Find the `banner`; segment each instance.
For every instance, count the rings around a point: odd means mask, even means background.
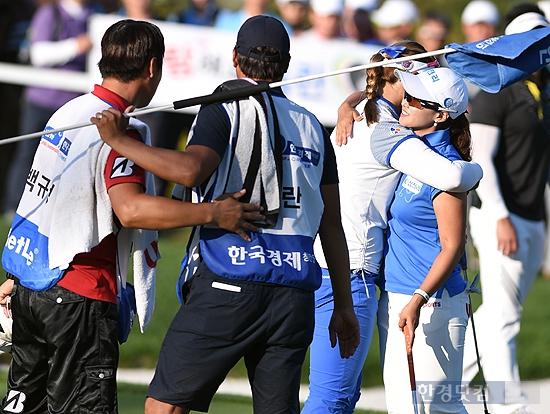
[[[166,51],[163,68],[163,76],[156,94],[149,106],[158,106],[184,99],[212,93],[217,86],[225,81],[236,77],[232,62],[232,52],[236,39],[236,33],[212,28],[159,21],[151,21],[160,28],[165,38]],[[372,55],[378,51],[378,47],[362,45],[350,40],[336,40],[324,41],[291,37],[291,58],[289,70],[283,79],[292,79],[309,75],[332,71],[368,63]],[[282,89],[290,99],[314,113],[325,126],[335,126],[338,107],[349,94],[365,88],[365,71],[360,71],[286,86]],[[90,32],[94,45],[88,57],[88,70],[94,83],[100,83],[101,79],[97,66],[101,56],[100,43],[105,30],[116,21],[121,19],[120,15],[93,15],[90,24]],[[198,106],[181,110],[196,113]]]

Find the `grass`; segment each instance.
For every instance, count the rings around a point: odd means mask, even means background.
[[[156,304],[155,311],[150,324],[144,334],[140,333],[137,322],[132,330],[128,342],[121,346],[120,366],[128,368],[154,368],[164,335],[179,306],[175,291],[175,286],[189,233],[185,230],[162,232],[159,243],[162,258],[158,263]],[[550,295],[550,280],[538,276],[524,306],[524,313],[522,327],[517,339],[517,350],[521,377],[525,380],[543,379],[550,377],[550,352],[547,347],[550,340],[550,331],[545,329],[550,318],[550,307],[544,305]],[[363,387],[382,386],[382,378],[379,362],[378,335],[375,331],[372,345],[363,369]],[[136,404],[142,412],[145,387],[121,385],[120,401],[125,410],[120,413],[134,413],[125,407]],[[235,412],[243,413],[251,412],[250,401],[244,397],[217,396],[210,412],[229,413],[227,406],[239,406],[244,400],[248,410],[238,407]],[[234,377],[244,377],[246,372],[242,360],[229,374]],[[9,225],[0,219],[0,232],[4,243]],[[302,371],[302,382],[307,383],[309,360],[307,356]],[[480,303],[481,299],[479,295],[474,295],[474,308]],[[216,411],[218,402],[222,405],[221,411]],[[0,358],[0,362],[6,362],[5,358]],[[132,392],[135,388],[140,391]]]

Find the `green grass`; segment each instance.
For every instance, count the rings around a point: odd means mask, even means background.
[[[118,383],[118,402],[120,414],[143,414],[145,397],[148,386],[124,383]],[[252,414],[253,411],[251,398],[242,396],[221,394],[217,394],[210,405],[209,414]],[[0,396],[4,396],[6,392],[7,374],[5,371],[0,371]],[[383,414],[383,412],[367,410],[355,410],[355,414]]]
[[[121,346],[120,366],[128,368],[154,368],[164,335],[179,306],[175,292],[175,285],[179,272],[181,259],[184,255],[188,232],[184,230],[162,232],[159,243],[162,258],[158,263],[156,304],[155,311],[150,324],[144,334],[139,333],[137,321],[127,342]],[[550,331],[545,329],[550,318],[550,307],[545,305],[550,295],[550,280],[538,276],[524,306],[522,328],[517,340],[518,357],[521,377],[525,380],[543,379],[550,377],[550,352],[547,347],[550,342]],[[382,377],[379,363],[378,334],[375,332],[371,348],[363,369],[363,387],[382,386]],[[121,413],[134,413],[125,407],[136,404],[142,412],[145,388],[136,387],[140,392],[131,392],[124,384],[120,398],[121,406],[125,409]],[[249,411],[237,408],[235,412],[251,412],[250,403],[246,398],[237,397],[217,396],[210,412],[228,413],[226,405],[237,406],[245,401]],[[242,377],[246,375],[242,360],[229,374],[234,377]],[[1,239],[4,243],[9,225],[0,219],[0,229]],[[309,360],[307,356],[302,371],[302,382],[307,383]],[[475,308],[481,300],[479,295],[475,295],[473,299]],[[215,411],[218,403],[222,406],[221,411]],[[10,361],[5,358],[0,357],[0,363]]]

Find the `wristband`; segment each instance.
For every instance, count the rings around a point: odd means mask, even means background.
[[[428,302],[430,298],[430,295],[429,297],[428,293],[421,289],[416,289],[412,295],[417,294],[423,297],[426,302]]]

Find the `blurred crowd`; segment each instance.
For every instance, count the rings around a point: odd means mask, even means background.
[[[38,67],[49,67],[66,70],[85,70],[86,55],[93,45],[87,34],[87,20],[92,13],[113,13],[135,19],[151,19],[212,27],[222,30],[236,31],[248,17],[264,13],[280,18],[292,36],[321,40],[334,39],[350,39],[357,42],[383,47],[402,39],[415,39],[429,51],[441,49],[448,41],[451,20],[445,10],[427,10],[422,16],[413,0],[243,0],[239,10],[224,9],[214,0],[182,0],[183,8],[164,17],[154,14],[151,0],[0,0],[0,62],[31,64]],[[0,93],[6,104],[0,115],[0,139],[41,130],[49,116],[59,107],[74,97],[76,93],[36,87],[25,87],[0,83]],[[3,146],[0,152],[0,210],[8,220],[12,217],[24,188],[38,138]],[[461,18],[461,26],[464,44],[496,35],[501,13],[494,2],[474,0],[464,8]],[[185,114],[159,113],[144,116],[143,120],[151,126],[154,145],[173,149],[184,132],[190,127],[193,117]],[[158,193],[166,193],[166,183],[158,180]],[[538,3],[545,11],[550,8],[550,1],[542,1]],[[473,86],[470,94],[475,95],[476,90]]]

